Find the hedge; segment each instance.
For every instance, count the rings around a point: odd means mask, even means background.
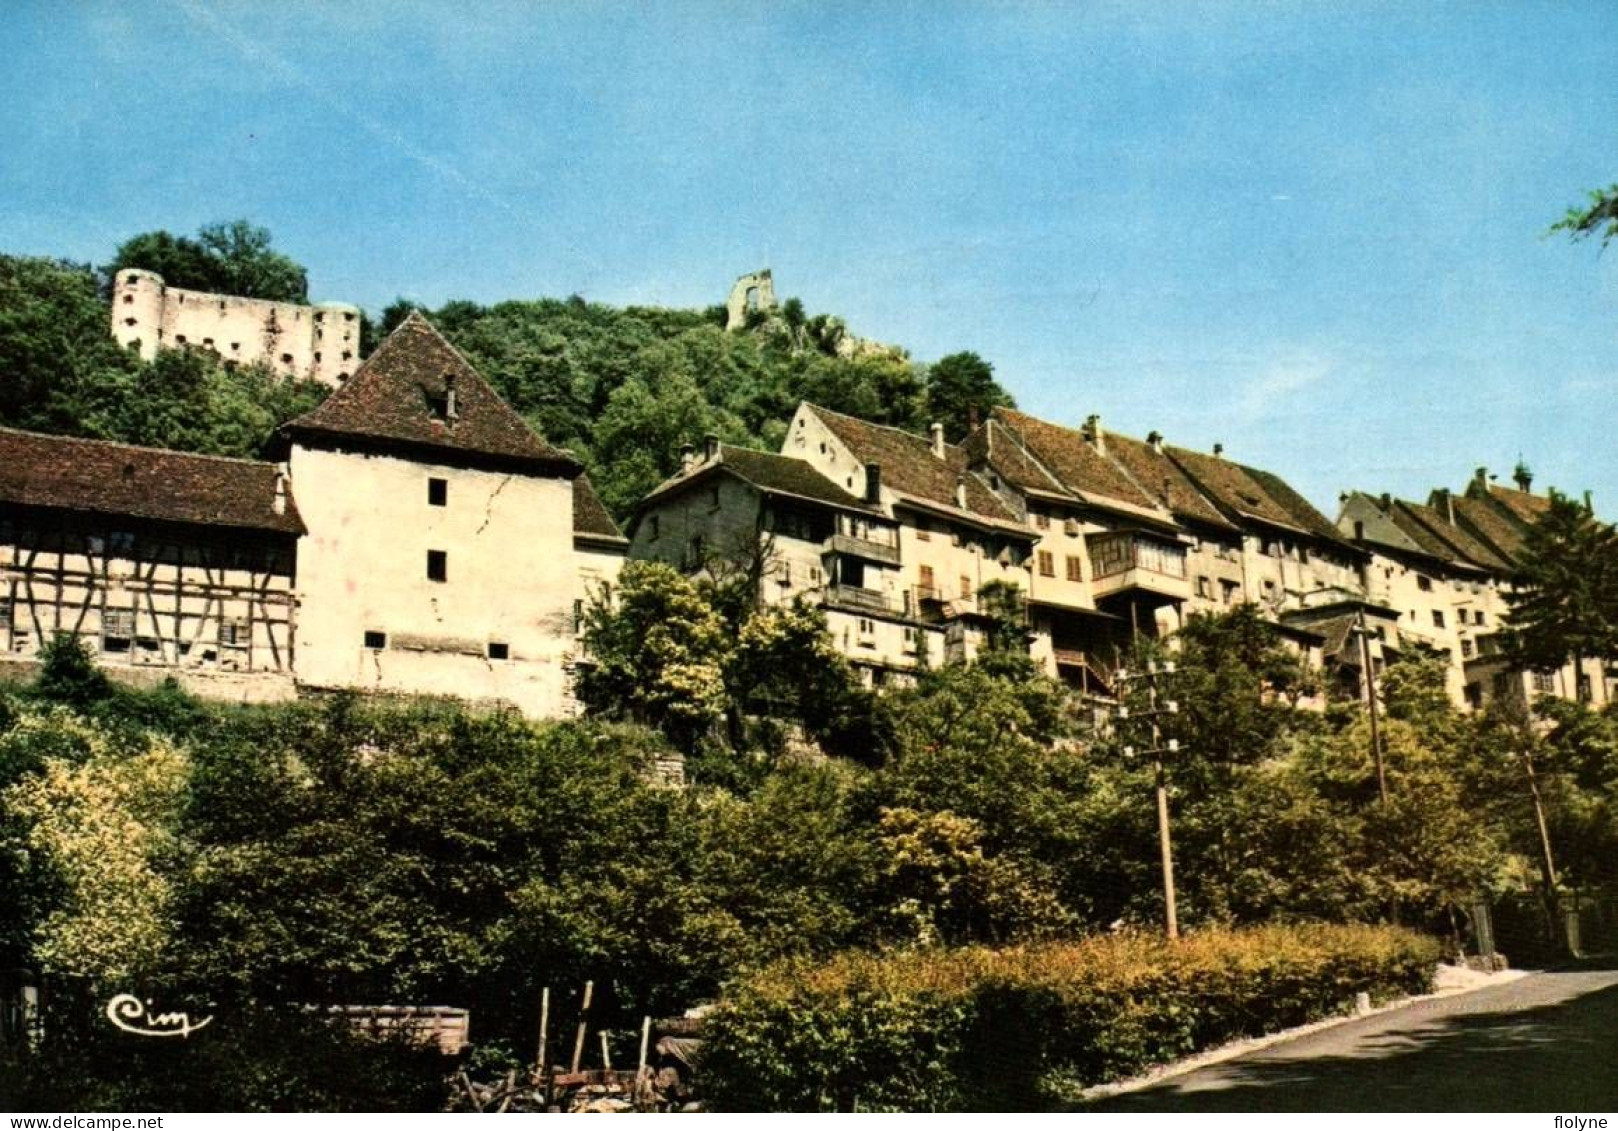
[[[772,967],[734,986],[707,1021],[700,1069],[703,1092],[715,1110],[779,1111],[862,1110],[1014,1110],[1050,1105],[1058,1087],[1099,1083],[1235,1039],[1256,1036],[1342,1012],[1361,991],[1378,1000],[1427,991],[1441,951],[1437,941],[1403,929],[1365,926],[1299,925],[1196,932],[1176,942],[1134,933],[998,950],[981,948],[842,955],[819,965],[797,962]]]

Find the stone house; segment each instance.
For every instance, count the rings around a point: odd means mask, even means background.
[[[1194,613],[1222,611],[1245,602],[1259,606],[1287,644],[1315,668],[1327,667],[1358,685],[1365,651],[1379,664],[1392,613],[1366,598],[1362,575],[1366,555],[1343,539],[1326,519],[1278,476],[1225,459],[1166,445],[1156,432],[1141,440],[1105,431],[1096,416],[1076,430],[998,407],[964,444],[974,464],[1011,508],[1023,514],[1041,538],[1030,573],[1030,609],[1036,628],[1035,657],[1048,658],[1047,671],[1073,684],[1099,671],[1104,683],[1122,656],[1129,636],[1172,634]],[[1353,628],[1365,628],[1372,643],[1363,649]]]
[[[702,453],[688,452],[681,470],[642,500],[631,526],[631,556],[666,562],[691,573],[749,570],[760,606],[803,600],[824,607],[832,639],[870,684],[907,679],[916,669],[975,656],[985,641],[990,616],[979,607],[979,590],[996,579],[1021,585],[1032,537],[965,466],[964,454],[937,434],[930,440],[804,404],[794,416],[781,454],[753,451],[709,441]]]
[[[304,690],[334,689],[444,695],[515,706],[532,717],[571,713],[571,672],[581,660],[578,635],[584,603],[617,576],[628,546],[573,458],[543,441],[426,321],[414,314],[324,404],[282,428],[274,462],[224,459],[0,430],[0,640],[8,657],[28,661],[58,630],[77,634],[119,678],[155,680],[171,674],[202,694],[241,700],[285,698]]]
[[[1482,468],[1461,495],[1442,488],[1432,492],[1426,504],[1355,492],[1344,494],[1338,528],[1371,554],[1368,579],[1374,597],[1398,611],[1401,638],[1438,656],[1447,663],[1447,688],[1454,703],[1477,710],[1499,697],[1524,705],[1545,694],[1600,705],[1613,701],[1618,684],[1618,672],[1593,659],[1552,673],[1510,672],[1504,660],[1497,636],[1509,618],[1512,577],[1523,551],[1525,534],[1549,506],[1547,497],[1531,493],[1532,478],[1520,467],[1515,490],[1493,483]]]

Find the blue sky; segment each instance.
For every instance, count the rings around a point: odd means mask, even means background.
[[[259,2],[9,3],[0,6],[0,250],[103,262],[127,235],[248,216],[310,270],[313,296],[379,308],[400,294],[428,303],[579,294],[601,302],[701,306],[721,301],[735,275],[768,264],[780,290],[927,361],[964,348],[983,354],[1026,410],[1072,424],[1097,411],[1109,427],[1205,449],[1220,441],[1231,456],[1279,472],[1330,513],[1346,487],[1421,497],[1486,465],[1506,479],[1520,454],[1544,484],[1595,491],[1599,511],[1618,516],[1618,254],[1544,233],[1586,190],[1618,179],[1618,3],[1414,3],[730,4]]]

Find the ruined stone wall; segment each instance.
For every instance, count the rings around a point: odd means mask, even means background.
[[[359,308],[334,302],[310,306],[214,294],[166,286],[162,277],[154,272],[128,270],[120,272],[114,284],[111,319],[112,334],[122,345],[135,347],[149,361],[160,348],[196,348],[212,352],[228,363],[246,364],[261,363],[289,378],[314,380],[336,387],[359,366]]]
[[[776,301],[771,270],[765,269],[739,277],[731,289],[726,305],[727,314],[726,329],[733,330],[746,325],[749,314],[755,311],[766,312],[776,309]]]

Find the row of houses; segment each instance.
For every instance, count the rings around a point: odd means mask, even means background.
[[[1437,490],[1426,504],[1345,493],[1340,518],[1331,522],[1276,474],[1168,444],[1155,432],[1143,440],[1108,432],[1096,416],[1075,430],[1001,407],[959,444],[947,443],[937,424],[927,438],[804,404],[795,413],[780,453],[765,453],[710,442],[642,502],[630,526],[631,555],[698,571],[749,556],[760,562],[757,599],[763,605],[805,600],[824,606],[834,642],[873,684],[908,678],[922,666],[971,658],[984,644],[999,609],[982,607],[985,585],[1003,581],[1019,589],[1033,656],[1047,673],[1083,693],[1106,699],[1137,635],[1169,636],[1192,616],[1251,603],[1339,694],[1363,695],[1367,679],[1398,653],[1422,652],[1444,659],[1456,705],[1476,709],[1501,696],[1522,703],[1546,693],[1604,704],[1618,691],[1618,671],[1593,660],[1551,674],[1510,672],[1498,644],[1527,531],[1548,504],[1523,473],[1515,490],[1498,486],[1481,469],[1463,494]]]
[[[996,623],[984,595],[1015,593],[1035,661],[1083,695],[1106,699],[1135,637],[1171,635],[1191,615],[1253,604],[1288,643],[1347,694],[1362,694],[1368,674],[1400,651],[1423,650],[1446,658],[1457,704],[1552,694],[1609,702],[1618,676],[1595,662],[1547,675],[1510,673],[1495,646],[1525,532],[1547,504],[1524,477],[1512,491],[1479,474],[1463,493],[1437,492],[1424,504],[1351,493],[1332,522],[1277,476],[1223,457],[1108,432],[1094,416],[1076,430],[999,408],[959,444],[878,425],[802,403],[778,453],[708,442],[638,506],[626,539],[600,502],[577,460],[539,437],[423,318],[413,314],[315,410],[283,426],[269,460],[234,460],[0,430],[0,675],[26,676],[56,633],[74,633],[126,680],[175,678],[201,694],[256,702],[339,688],[507,703],[537,718],[569,714],[585,604],[612,585],[626,556],[667,562],[692,573],[749,562],[760,606],[807,601],[823,607],[834,643],[874,685],[911,678],[919,668],[973,658]]]

